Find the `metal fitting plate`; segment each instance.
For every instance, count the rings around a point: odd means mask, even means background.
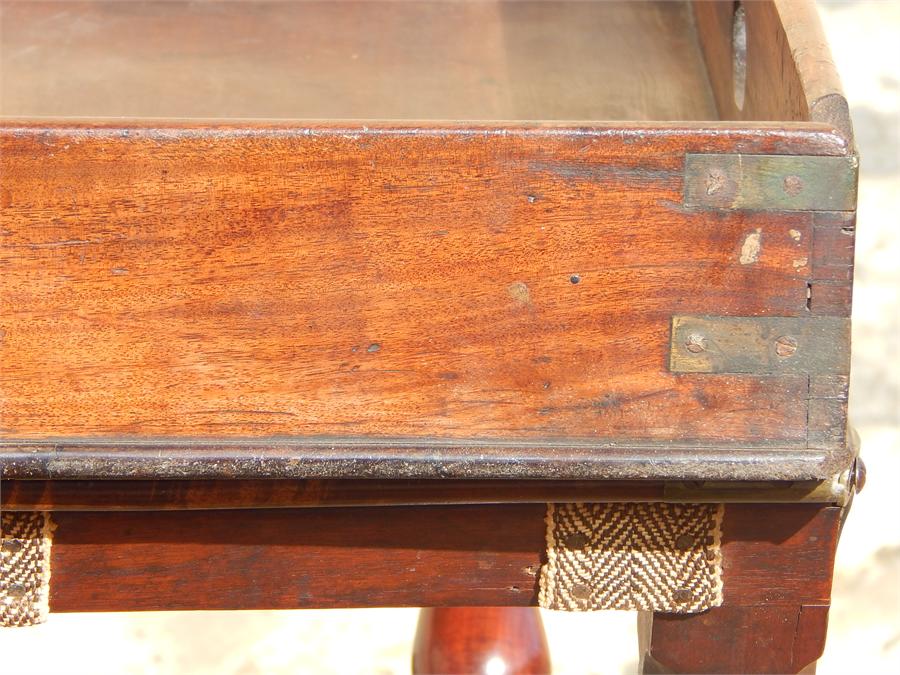
[[[813,156],[714,154],[687,154],[685,164],[684,205],[712,209],[738,209],[784,211],[852,211],[856,209],[857,191],[858,160],[856,156]]]
[[[702,316],[673,316],[671,329],[670,370],[676,373],[724,373],[761,375],[795,373],[824,374],[844,374],[849,372],[850,320],[840,317],[742,317]]]

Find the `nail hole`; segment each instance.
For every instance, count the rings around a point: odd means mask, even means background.
[[[578,284],[581,280],[581,279],[580,275],[575,274],[570,277],[570,282],[573,284]]]

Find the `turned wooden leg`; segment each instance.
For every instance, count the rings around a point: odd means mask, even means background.
[[[433,674],[468,673],[475,675],[534,675],[550,673],[549,653],[539,610],[532,608],[495,608],[428,608],[421,610],[413,652],[413,671],[416,675]]]
[[[816,504],[772,505],[734,504],[726,506],[722,536],[724,605],[699,614],[687,615],[641,612],[638,629],[643,673],[811,673],[824,650],[835,549],[841,520],[841,509]]]

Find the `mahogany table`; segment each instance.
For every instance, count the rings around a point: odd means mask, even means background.
[[[424,606],[414,657],[415,672],[483,672],[492,658],[510,673],[546,672],[551,665],[535,605],[563,609],[638,608],[643,672],[810,672],[824,645],[835,549],[843,517],[864,476],[846,416],[857,165],[847,104],[810,2],[161,2],[2,2],[0,6],[0,487],[4,529],[0,613],[5,624],[37,623],[53,612]],[[603,660],[601,636],[585,658]]]

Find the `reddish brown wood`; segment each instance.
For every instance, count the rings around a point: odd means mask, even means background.
[[[795,604],[827,604],[830,598],[833,568],[842,512],[838,507],[809,504],[787,505],[768,505],[736,504],[727,505],[722,538],[726,604],[750,605],[776,603]]]
[[[388,606],[522,606],[536,603],[537,574],[545,552],[544,505],[516,505],[328,508],[226,511],[88,513],[72,512],[53,514],[57,527],[52,552],[51,610],[57,611],[91,611]],[[788,505],[727,505],[723,528],[725,600],[728,605],[828,604],[840,509],[812,504]]]
[[[723,552],[724,606],[696,615],[685,616],[642,613],[639,627],[644,673],[795,673],[803,671],[818,659],[824,648],[835,551],[841,520],[841,509],[834,507],[816,509],[742,505],[728,508],[723,529]]]
[[[0,492],[0,507],[11,510],[93,511],[231,509],[452,504],[540,503],[562,501],[652,501],[664,498],[664,484],[651,482],[581,481],[439,480],[300,480],[118,481],[114,480],[74,481],[4,480]]]
[[[650,627],[646,613],[641,618],[641,641],[644,647],[642,673],[789,673],[812,672],[806,669],[820,657],[824,649],[827,627],[828,605],[723,606],[695,616],[655,615]]]
[[[264,609],[402,606],[522,606],[535,604],[537,577],[543,552],[544,505],[500,505],[496,506],[398,507],[123,513],[54,513],[57,526],[52,552],[51,611],[114,611],[200,609]]]
[[[806,378],[668,373],[669,327],[672,313],[805,316],[809,271],[793,262],[810,254],[809,213],[691,212],[680,207],[684,155],[688,152],[834,152],[833,136],[807,131],[617,128],[410,129],[348,126],[147,127],[129,126],[7,126],[0,136],[4,176],[1,303],[4,321],[0,402],[5,438],[298,437],[438,437],[448,439],[588,439],[597,445],[681,441],[699,444],[759,442],[783,448],[806,446]],[[758,229],[766,244],[756,264],[740,263],[743,241]]]
[[[421,610],[414,646],[413,671],[416,675],[474,673],[482,674],[499,673],[506,675],[543,675],[550,672],[551,666],[547,643],[539,611],[532,608],[483,607],[479,608],[429,608]]]

